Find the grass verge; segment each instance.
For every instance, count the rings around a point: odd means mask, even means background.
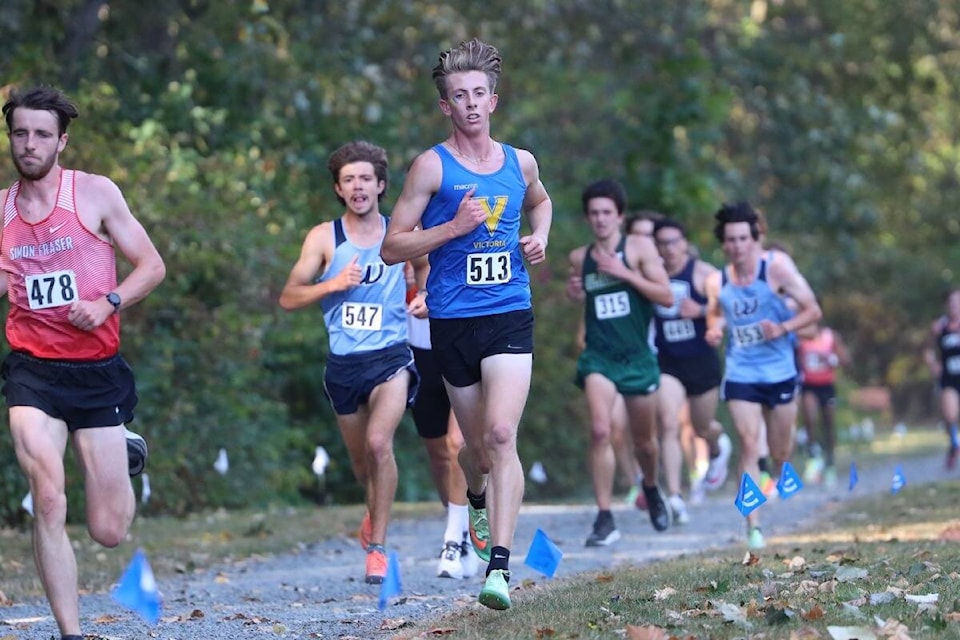
[[[493,612],[477,607],[465,608],[446,618],[421,624],[405,638],[449,637],[464,640],[497,638],[566,639],[624,638],[628,640],[782,638],[797,640],[828,638],[836,640],[960,638],[960,522],[956,505],[960,503],[960,480],[940,484],[905,488],[902,492],[847,502],[816,531],[769,541],[769,547],[753,555],[741,548],[709,555],[692,555],[648,566],[581,575],[544,584],[530,582],[513,587],[513,608],[506,612]]]

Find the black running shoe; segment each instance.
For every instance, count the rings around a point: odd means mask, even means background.
[[[129,430],[124,427],[125,433],[128,457],[128,472],[131,477],[138,475],[144,470],[145,464],[148,454],[148,450],[147,445],[143,437],[136,433]]]
[[[670,509],[663,495],[658,486],[648,487],[644,485],[642,488],[647,499],[650,521],[656,531],[665,531],[671,526],[671,514]]]
[[[589,537],[586,539],[585,546],[589,547],[608,546],[621,538],[620,534],[616,527],[612,516],[604,517],[598,514],[593,525],[593,530]]]

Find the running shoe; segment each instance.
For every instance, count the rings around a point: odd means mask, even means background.
[[[691,505],[702,505],[706,498],[705,488],[702,481],[692,485],[689,496],[689,501]]]
[[[949,447],[945,465],[947,470],[952,470],[956,468],[958,459],[958,455],[960,455],[960,447],[954,446],[952,443],[950,447]]]
[[[639,487],[635,484],[630,487],[630,488],[623,501],[628,505],[635,505],[637,498],[640,493]]]
[[[721,488],[727,478],[729,462],[732,450],[732,444],[729,436],[725,433],[721,433],[717,441],[719,452],[717,456],[710,459],[706,473],[704,475],[702,484],[705,489],[709,491],[715,491]]]
[[[828,466],[824,468],[823,479],[824,484],[828,489],[832,489],[836,487],[837,483],[837,474],[836,470],[834,466]]]
[[[748,537],[748,549],[755,550],[763,549],[766,545],[763,535],[759,527],[752,527],[749,532]]]
[[[598,514],[594,522],[592,532],[586,540],[585,546],[589,547],[608,546],[620,539],[621,535],[615,525],[612,515],[608,515]]]
[[[508,582],[511,573],[507,570],[495,569],[490,572],[480,593],[478,599],[480,603],[489,608],[496,610],[504,610],[509,609],[511,605]]]
[[[490,538],[489,523],[486,508],[476,509],[471,505],[468,504],[470,538],[475,551],[479,558],[488,563],[490,559]]]
[[[372,530],[372,523],[370,517],[369,511],[365,511],[358,533],[358,538],[362,548],[366,551],[371,544]]]
[[[761,472],[760,477],[760,482],[759,486],[764,496],[769,499],[778,494],[777,485],[777,480],[771,477],[768,472]]]
[[[463,579],[464,573],[461,558],[461,544],[454,541],[446,541],[439,557],[439,561],[437,571],[437,576],[442,578]]]
[[[646,511],[648,507],[647,501],[647,497],[642,489],[642,485],[639,481],[636,486],[638,490],[636,497],[634,501],[634,505],[638,510],[642,511]]]
[[[823,478],[823,474],[825,466],[825,462],[823,458],[818,456],[809,458],[805,465],[803,476],[804,483],[809,484],[818,484],[822,482]]]
[[[642,488],[645,495],[649,513],[650,521],[656,531],[665,531],[670,527],[671,521],[671,511],[667,504],[663,495],[658,486],[650,487],[643,486]]]
[[[461,556],[460,554],[463,578],[467,579],[476,576],[479,570],[479,559],[469,539],[469,533],[465,532],[463,540],[461,544]]]
[[[386,576],[387,568],[387,560],[384,548],[380,545],[370,545],[366,553],[365,580],[366,584],[382,584]]]
[[[128,473],[131,477],[139,475],[144,469],[148,453],[147,445],[143,437],[125,427],[124,428],[128,458]]]
[[[679,525],[687,524],[690,519],[686,505],[680,495],[673,495],[668,498],[668,502],[673,522]]]

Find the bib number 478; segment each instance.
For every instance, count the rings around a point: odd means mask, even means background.
[[[57,307],[71,304],[78,298],[76,286],[75,275],[71,269],[41,274],[25,276],[25,284],[30,308],[36,310]]]

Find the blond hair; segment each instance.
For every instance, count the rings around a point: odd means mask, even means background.
[[[462,42],[457,46],[440,53],[439,58],[439,63],[434,67],[432,75],[441,98],[446,100],[448,95],[446,79],[449,74],[473,71],[481,71],[487,75],[490,91],[494,92],[501,69],[502,60],[496,47],[492,46],[475,38],[469,41]]]

